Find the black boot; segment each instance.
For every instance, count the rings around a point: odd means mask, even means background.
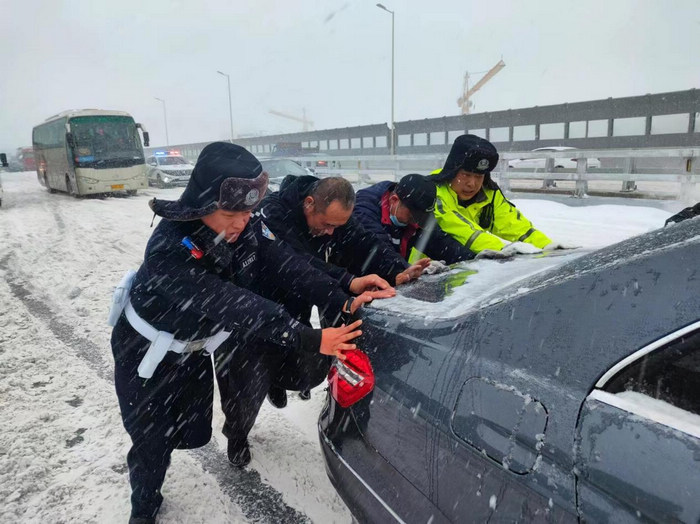
[[[143,517],[130,517],[129,522],[129,524],[155,524],[156,521],[155,518]]]
[[[285,389],[278,386],[271,385],[268,390],[267,398],[271,404],[275,407],[279,409],[286,407],[287,403],[287,394]]]
[[[303,390],[299,392],[299,395],[300,399],[307,401],[310,400],[311,396],[311,394],[310,390]]]
[[[247,439],[241,440],[235,440],[229,439],[228,442],[227,453],[229,462],[235,467],[242,468],[249,464],[251,460],[251,455]]]

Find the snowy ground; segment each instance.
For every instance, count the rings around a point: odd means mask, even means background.
[[[177,199],[181,189],[150,189],[133,198],[75,199],[63,194],[51,195],[37,183],[35,173],[1,173],[5,193],[0,212],[0,482],[0,522],[126,522],[129,511],[129,488],[124,458],[130,443],[122,426],[112,382],[113,363],[109,346],[110,329],[105,321],[112,289],[126,270],[139,266],[149,234],[152,215],[146,203],[150,197]],[[278,411],[265,403],[251,436],[253,462],[243,473],[232,470],[225,461],[225,440],[219,430],[223,420],[219,410],[215,411],[215,440],[206,447],[192,452],[176,452],[164,486],[165,501],[158,518],[164,523],[231,522],[350,522],[352,518],[325,475],[315,424],[326,393],[318,387],[309,403],[290,395],[290,406]],[[556,239],[594,249],[661,226],[666,218],[683,206],[670,202],[664,210],[651,207],[612,205],[571,207],[558,202],[515,198],[515,202],[535,225]]]

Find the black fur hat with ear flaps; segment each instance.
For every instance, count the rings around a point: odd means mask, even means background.
[[[491,142],[475,135],[465,134],[456,138],[451,148],[450,152],[440,173],[430,176],[431,180],[438,184],[448,182],[454,178],[459,170],[463,169],[469,172],[485,175],[484,185],[488,187],[494,183],[490,176],[491,171],[496,168],[499,158],[498,152]]]
[[[252,211],[262,199],[267,189],[268,176],[255,156],[239,145],[223,142],[216,142],[208,145],[203,149],[192,172],[191,177],[184,191],[178,200],[172,201],[154,199],[149,202],[149,206],[155,214],[167,219],[177,221],[190,221],[199,219],[212,213],[219,209],[230,211]]]

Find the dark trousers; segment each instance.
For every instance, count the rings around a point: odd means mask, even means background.
[[[309,390],[322,382],[327,375],[331,361],[330,357],[317,353],[294,351],[257,341],[237,341],[231,338],[225,351],[217,352],[215,369],[221,396],[222,409],[226,418],[223,433],[229,440],[244,440],[252,428],[261,406],[271,385],[294,391]]]
[[[127,457],[131,487],[132,517],[154,517],[162,502],[161,489],[172,451],[176,449],[189,449],[203,446],[210,440],[213,400],[212,359],[202,352],[179,355],[169,352],[156,369],[152,378],[146,380],[138,376],[137,368],[151,343],[134,331],[122,315],[112,334],[111,343],[115,361],[115,385],[124,426],[133,443]]]

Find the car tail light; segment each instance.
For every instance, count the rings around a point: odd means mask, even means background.
[[[341,407],[346,408],[354,404],[371,392],[375,383],[375,377],[368,356],[360,350],[345,351],[346,361],[336,359],[331,367],[328,377],[328,381],[332,397]]]

